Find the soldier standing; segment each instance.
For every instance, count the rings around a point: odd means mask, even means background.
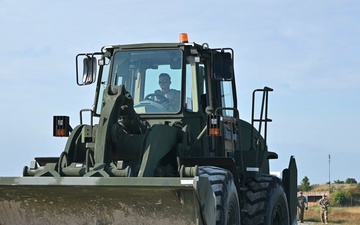
[[[322,223],[328,224],[328,208],[330,205],[330,204],[327,198],[325,197],[327,197],[324,193],[321,198],[319,203],[320,207],[320,215]]]
[[[298,221],[299,219],[300,223],[303,223],[304,221],[304,210],[307,210],[308,209],[308,205],[307,200],[305,196],[303,196],[303,192],[301,191],[300,190],[299,195],[297,198],[298,202],[297,204],[298,212]]]

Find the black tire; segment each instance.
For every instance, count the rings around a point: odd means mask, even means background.
[[[238,195],[236,187],[234,183],[232,174],[227,170],[218,167],[210,166],[199,166],[199,176],[203,177],[207,177],[209,180],[216,198],[216,225],[236,225],[240,224],[240,209]]]
[[[274,176],[268,175],[263,175],[258,178],[251,178],[246,182],[247,190],[245,193],[245,212],[243,215],[243,225],[289,225],[290,223],[289,209],[288,207],[286,195],[283,188],[282,183],[280,179]]]

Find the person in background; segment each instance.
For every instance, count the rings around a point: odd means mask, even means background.
[[[328,208],[330,205],[330,204],[325,193],[324,195],[323,193],[322,197],[319,202],[320,208],[320,215],[322,223],[328,224]]]
[[[304,210],[307,210],[308,208],[308,204],[307,200],[305,196],[303,196],[303,192],[301,191],[300,191],[298,196],[297,199],[298,218],[298,221],[299,219],[300,223],[303,223],[304,221]]]

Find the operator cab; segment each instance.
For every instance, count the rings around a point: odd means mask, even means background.
[[[113,109],[106,107],[106,103],[111,102],[107,106],[115,105],[118,100],[119,116],[118,123],[130,134],[143,134],[147,129],[156,125],[176,126],[188,133],[188,141],[197,140],[188,155],[231,156],[236,148],[237,131],[240,125],[237,104],[234,74],[233,50],[229,48],[211,48],[205,43],[201,45],[184,41],[176,43],[151,43],[105,46],[98,53],[78,54],[76,62],[82,57],[84,66],[82,77],[78,75],[79,68],[77,64],[77,80],[79,85],[86,85],[94,83],[97,78],[97,84],[94,105],[91,116],[97,118],[107,120]],[[200,154],[199,149],[210,149]],[[225,151],[216,146],[226,146]],[[101,56],[98,62],[95,56]],[[116,99],[108,96],[117,96]],[[96,72],[99,65],[99,73]],[[203,139],[206,133],[208,137]],[[119,94],[120,89],[123,93]]]

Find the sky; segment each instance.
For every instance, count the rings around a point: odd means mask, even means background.
[[[0,46],[3,53],[0,57],[0,100],[1,104],[0,131],[1,144],[0,157],[0,176],[21,176],[23,167],[28,166],[35,156],[59,156],[65,147],[66,139],[52,137],[52,120],[54,115],[68,115],[73,128],[79,123],[79,110],[92,108],[95,86],[80,87],[76,85],[75,72],[75,56],[79,53],[99,51],[103,45],[154,42],[177,42],[180,32],[188,33],[190,42],[207,43],[212,47],[232,47],[235,52],[235,69],[240,117],[245,120],[250,121],[252,90],[266,86],[274,89],[269,98],[269,117],[274,121],[268,125],[268,150],[278,153],[279,158],[271,161],[271,171],[281,171],[288,166],[290,156],[295,156],[298,168],[298,184],[307,175],[311,184],[323,184],[330,181],[354,178],[360,183],[360,149],[359,145],[360,107],[360,0],[322,0],[284,1],[266,0],[200,1],[151,1],[127,0],[88,1],[0,0]]]

